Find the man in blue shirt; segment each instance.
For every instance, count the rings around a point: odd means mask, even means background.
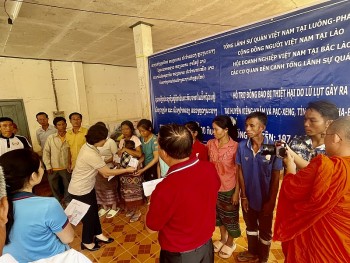
[[[273,142],[264,137],[263,132],[266,128],[267,120],[266,114],[261,112],[253,112],[246,117],[245,127],[248,140],[241,141],[237,149],[236,159],[238,175],[241,192],[240,191],[243,215],[247,228],[248,251],[239,253],[237,260],[243,262],[248,261],[267,262],[272,238],[272,226],[273,212],[275,205],[278,192],[280,171],[283,169],[282,160],[273,155],[261,155],[262,144],[273,144]]]

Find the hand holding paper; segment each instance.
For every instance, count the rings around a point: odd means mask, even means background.
[[[146,197],[150,196],[156,187],[158,183],[159,183],[165,178],[161,178],[157,179],[150,181],[141,183],[143,184],[143,187],[144,193]]]
[[[78,224],[87,212],[90,206],[90,205],[87,204],[82,202],[75,199],[72,199],[72,200],[66,208],[65,210],[65,214],[66,214],[70,223],[75,226]]]

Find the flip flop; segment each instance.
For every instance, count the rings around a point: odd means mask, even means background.
[[[222,247],[219,253],[219,257],[226,259],[231,257],[232,255],[232,254],[236,248],[236,244],[233,244],[232,247],[225,245]]]
[[[138,221],[141,215],[141,211],[137,211],[139,212],[135,212],[134,214],[130,219],[130,223],[132,223]]]
[[[219,252],[224,245],[226,243],[221,242],[221,240],[218,240],[213,243],[214,248],[214,252],[216,253]]]
[[[213,244],[214,248],[214,252],[216,253],[220,251],[223,246],[223,244],[224,246],[228,238],[228,232],[226,231],[225,235],[225,239],[224,244],[221,240],[221,239],[214,242]]]
[[[106,209],[102,208],[98,211],[98,216],[101,217],[105,215],[106,213],[110,211],[110,209],[104,210]]]
[[[251,252],[245,251],[244,252],[240,252],[237,257],[237,260],[240,262],[250,262],[257,259],[259,258],[255,255],[250,253]]]
[[[118,208],[120,207],[116,208],[116,210],[112,209],[110,209],[106,217],[107,218],[112,218],[113,217],[119,212],[120,208]]]

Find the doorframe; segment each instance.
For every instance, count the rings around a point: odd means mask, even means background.
[[[31,138],[27,116],[24,101],[23,103],[23,99],[0,99],[0,103],[3,102],[18,102],[20,103],[23,110],[24,115],[23,117],[26,124],[25,130],[26,128],[26,133],[28,134],[27,139],[31,144],[33,146]],[[23,134],[22,136],[24,136]]]

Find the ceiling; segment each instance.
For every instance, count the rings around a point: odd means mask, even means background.
[[[320,2],[313,0],[23,0],[0,0],[0,56],[71,61],[76,61],[136,67],[136,62],[132,29],[129,27],[136,23],[142,21],[153,25],[152,29],[153,49],[155,53],[166,49],[261,20]],[[8,12],[13,18],[13,10],[16,6],[20,6],[18,14],[13,20],[13,25],[8,24],[8,17],[4,9],[4,3]]]

